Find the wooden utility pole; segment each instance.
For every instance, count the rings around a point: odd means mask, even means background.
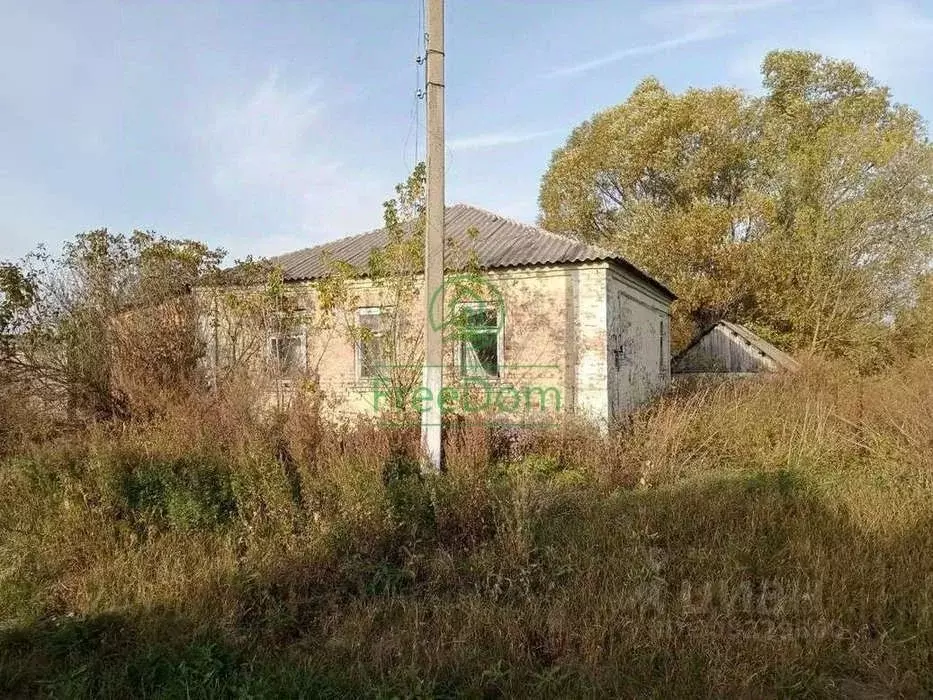
[[[438,471],[442,468],[442,429],[441,392],[443,385],[443,376],[444,252],[445,182],[444,73],[444,0],[428,0],[427,11],[426,81],[427,121],[427,158],[425,260],[425,355],[423,387],[429,397],[427,409],[422,414],[422,446],[427,459],[426,467]]]

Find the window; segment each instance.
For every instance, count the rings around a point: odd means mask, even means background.
[[[357,310],[357,319],[359,330],[359,337],[356,347],[356,356],[357,374],[359,378],[366,379],[380,376],[384,368],[385,358],[385,323],[386,313],[382,307],[365,307]]]
[[[303,334],[274,335],[270,340],[270,355],[274,371],[280,376],[291,376],[305,370],[305,338]]]
[[[459,339],[457,359],[462,377],[500,377],[501,338],[498,309],[494,306],[480,302],[459,305],[457,309],[457,323]]]

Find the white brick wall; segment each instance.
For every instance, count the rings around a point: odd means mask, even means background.
[[[561,392],[561,411],[573,410],[605,424],[648,399],[668,381],[669,303],[649,287],[616,267],[603,262],[583,265],[527,268],[489,272],[489,279],[501,292],[506,308],[501,377],[497,385],[523,387],[553,387]],[[307,355],[320,377],[320,387],[330,399],[331,412],[335,415],[373,412],[373,390],[370,384],[357,378],[355,345],[339,322],[325,332],[309,333]],[[353,283],[358,306],[376,306],[388,304],[383,292],[364,279]],[[445,385],[454,385],[460,380],[453,361],[454,347],[446,347]],[[409,313],[412,325],[419,330],[423,322],[423,303],[420,293]],[[315,308],[313,285],[303,285],[307,309]],[[352,321],[356,308],[344,310],[340,318]],[[663,348],[660,326],[664,322]]]
[[[620,417],[648,401],[670,382],[670,303],[645,284],[620,270],[610,269],[607,276],[608,362],[608,391],[609,415],[611,419]]]
[[[575,331],[575,338],[567,340],[576,344],[575,384],[576,410],[599,422],[606,422],[609,416],[607,391],[608,381],[608,371],[606,345],[607,291],[607,269],[601,265],[597,267],[583,267],[569,271],[574,285],[574,299],[573,308]]]

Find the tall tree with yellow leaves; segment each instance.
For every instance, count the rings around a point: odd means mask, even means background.
[[[888,91],[849,62],[828,60],[814,53],[786,51],[769,53],[763,64],[765,96],[756,98],[734,89],[691,90],[674,95],[653,79],[645,79],[624,103],[598,114],[574,130],[566,144],[556,151],[540,188],[541,223],[548,228],[612,247],[673,287],[681,298],[675,308],[674,347],[708,324],[723,317],[744,321],[785,347],[847,355],[869,363],[890,319],[910,301],[913,277],[929,262],[933,248],[933,153],[918,113],[892,102]]]

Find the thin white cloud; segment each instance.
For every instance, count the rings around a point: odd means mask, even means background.
[[[306,158],[318,130],[323,131],[321,115],[325,103],[315,98],[316,86],[310,85],[293,91],[281,85],[274,70],[253,93],[240,100],[236,100],[217,109],[209,133],[214,161],[213,181],[217,188],[224,191],[256,186],[292,189],[331,173],[338,167],[338,163]]]
[[[552,130],[538,131],[507,131],[487,133],[478,135],[446,140],[446,147],[452,151],[465,151],[494,148],[502,146],[524,143],[555,134],[560,130]]]
[[[335,136],[339,122],[329,117],[328,106],[315,83],[294,87],[286,85],[275,70],[253,90],[218,106],[210,118],[206,133],[206,141],[211,183],[216,193],[226,201],[234,214],[258,221],[265,229],[263,237],[254,241],[256,254],[279,253],[293,235],[296,247],[313,244],[318,237],[331,237],[369,228],[379,221],[380,203],[390,188],[368,174],[347,166],[338,155]]]
[[[548,77],[563,77],[585,73],[628,58],[654,54],[677,49],[694,43],[706,41],[721,37],[730,32],[718,25],[708,25],[695,30],[650,44],[626,48],[595,59],[557,69],[547,74]]]

